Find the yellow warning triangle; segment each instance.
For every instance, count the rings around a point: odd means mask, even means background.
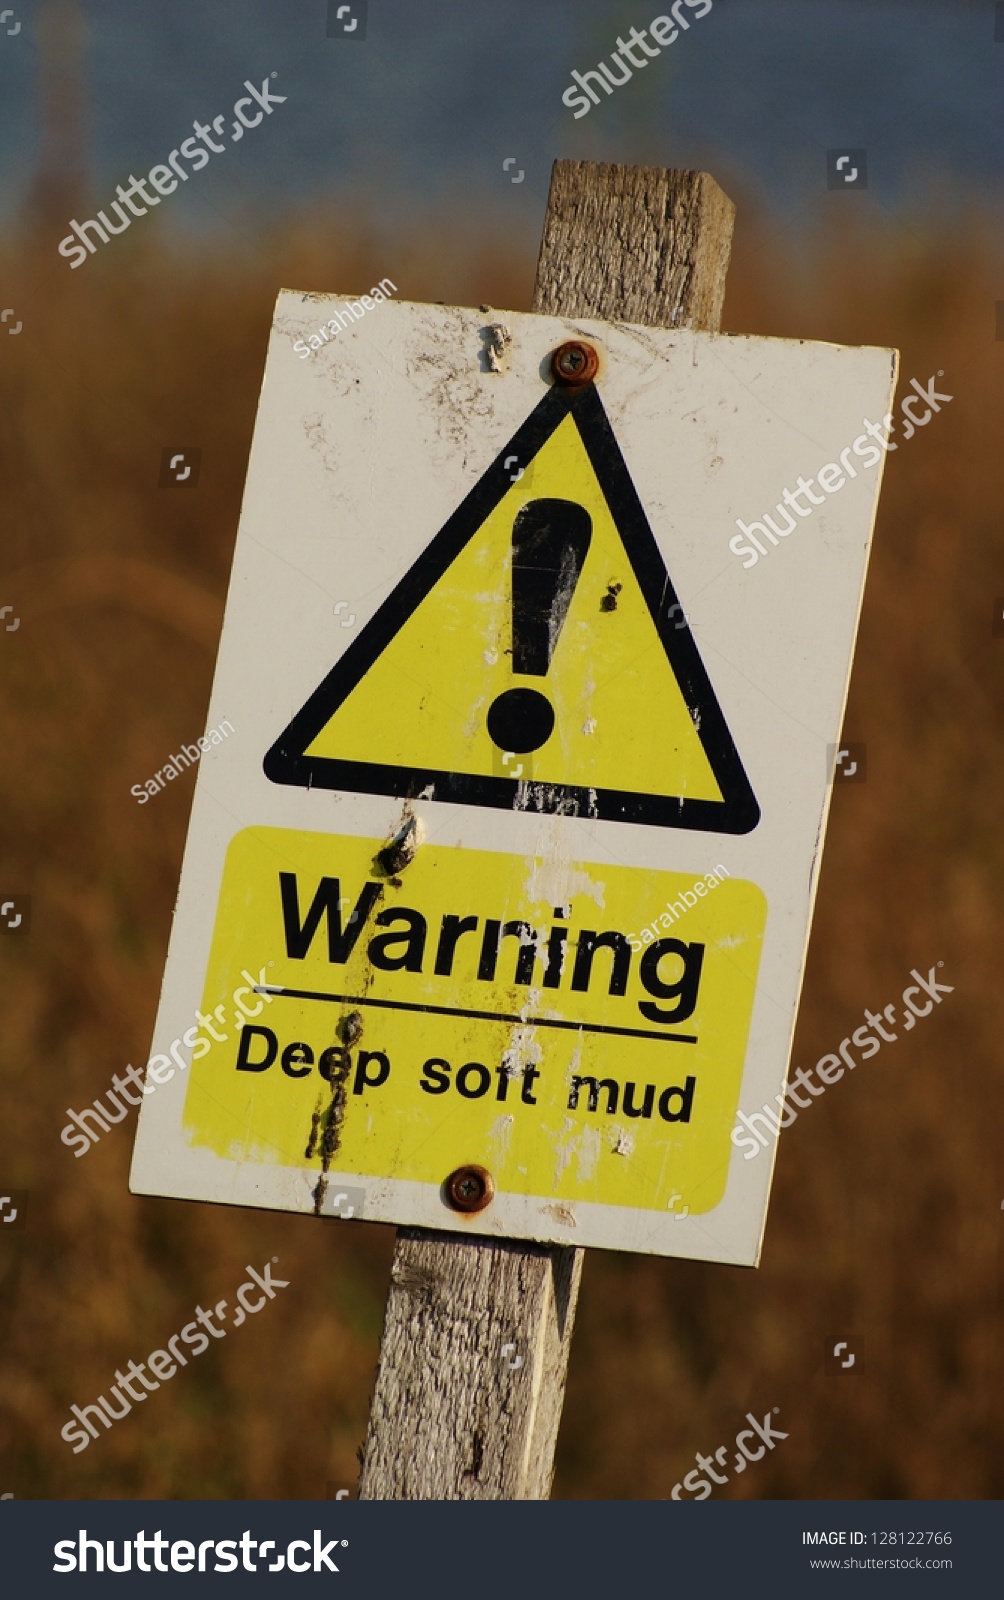
[[[266,776],[277,782],[720,831],[747,832],[760,819],[757,805],[596,390],[591,384],[579,391],[551,390],[282,734],[264,760]],[[523,471],[514,483],[509,468],[514,458]]]

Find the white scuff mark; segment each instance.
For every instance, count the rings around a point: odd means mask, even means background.
[[[512,342],[511,331],[503,324],[497,323],[491,325],[487,331],[485,353],[486,363],[489,371],[497,373],[505,372],[508,363],[507,348]]]
[[[595,718],[590,717],[583,723],[581,732],[585,735],[591,735],[596,732],[597,723]]]
[[[508,1161],[512,1137],[514,1122],[514,1116],[510,1113],[500,1115],[491,1126],[488,1131],[488,1138],[494,1149],[494,1161],[500,1165]]]
[[[541,1207],[544,1214],[551,1216],[557,1222],[568,1227],[577,1227],[577,1219],[571,1206],[560,1202],[555,1202]]]
[[[537,1066],[543,1059],[544,1053],[542,1045],[536,1036],[536,1028],[531,1024],[519,1024],[515,1028],[503,1055],[501,1063],[508,1078],[513,1079],[521,1076],[527,1066]]]
[[[517,785],[517,790],[513,805],[513,811],[527,811],[531,809],[532,792],[534,787],[528,779],[519,778]]]
[[[746,941],[745,936],[741,936],[725,935],[715,942],[718,948],[732,950],[740,948]]]
[[[600,1130],[577,1123],[571,1117],[567,1117],[557,1137],[555,1147],[555,1168],[554,1185],[558,1185],[564,1173],[572,1163],[573,1159],[577,1159],[577,1181],[588,1182],[593,1180],[597,1163],[602,1152],[602,1135]]]
[[[489,666],[494,666],[499,661],[499,653],[497,649],[493,648],[487,648],[482,653],[485,664]]]
[[[552,910],[561,906],[563,915],[569,914],[575,896],[586,896],[592,899],[600,910],[605,906],[605,881],[593,877],[590,871],[576,867],[567,859],[570,843],[567,835],[553,819],[548,819],[541,830],[539,851],[530,864],[524,891],[530,903],[544,903]]]
[[[629,1156],[634,1153],[635,1145],[635,1140],[627,1133],[622,1131],[618,1133],[612,1148],[612,1153],[618,1155]]]
[[[566,1118],[564,1124],[557,1136],[555,1144],[555,1155],[556,1161],[554,1182],[557,1186],[575,1154],[575,1136],[578,1130],[578,1125],[570,1118]]]
[[[557,584],[548,617],[549,661],[553,656],[558,639],[566,618],[578,580],[579,572],[574,553],[568,545],[563,548]]]
[[[591,1182],[595,1176],[595,1169],[602,1151],[602,1136],[599,1129],[583,1127],[578,1152],[578,1181],[583,1182]]]
[[[462,731],[462,737],[466,740],[470,740],[477,736],[484,722],[482,711],[486,701],[486,696],[481,696],[473,705],[469,719],[465,724]]]

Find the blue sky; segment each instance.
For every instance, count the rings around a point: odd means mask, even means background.
[[[365,41],[326,38],[327,0],[78,0],[89,33],[84,64],[91,116],[86,146],[97,206],[132,172],[148,170],[191,132],[192,121],[231,112],[246,77],[260,83],[272,70],[287,103],[171,198],[171,227],[209,229],[257,211],[364,195],[376,215],[417,217],[447,200],[478,216],[492,211],[514,230],[538,231],[552,159],[563,156],[707,168],[789,216],[854,197],[826,198],[825,151],[844,146],[868,149],[868,205],[896,209],[966,204],[975,191],[996,206],[1004,161],[1001,88],[1004,42],[994,43],[995,5],[988,0],[721,0],[611,98],[577,121],[561,101],[573,67],[583,70],[612,54],[618,34],[648,24],[661,8],[654,0],[371,0]],[[0,209],[8,216],[26,193],[38,148],[36,3],[15,6],[20,34],[0,36]]]

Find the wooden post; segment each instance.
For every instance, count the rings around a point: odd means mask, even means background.
[[[549,1497],[583,1251],[402,1228],[398,1235],[359,1490],[360,1499],[456,1500],[545,1499]],[[553,169],[532,305],[536,313],[718,331],[735,214],[733,205],[709,174],[558,160]]]

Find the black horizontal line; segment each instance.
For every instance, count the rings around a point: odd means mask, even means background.
[[[265,986],[256,986],[254,992],[264,995],[410,1011],[532,1026],[541,1026],[670,1042],[693,1044],[698,1042],[697,1036],[692,1036],[539,1017],[523,1017],[500,1013],[378,999]]]

